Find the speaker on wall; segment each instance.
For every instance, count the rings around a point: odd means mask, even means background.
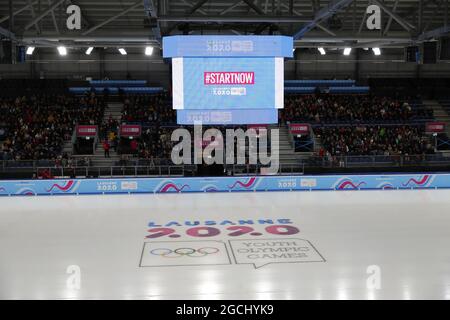
[[[430,41],[428,42],[424,42],[423,45],[423,63],[426,64],[435,64],[437,61],[437,42],[435,41]]]
[[[405,61],[408,62],[419,62],[419,50],[418,46],[410,46],[405,48]]]
[[[0,64],[12,64],[13,61],[12,56],[13,58],[12,51],[12,42],[9,40],[0,40]]]
[[[450,38],[448,37],[444,37],[440,39],[439,46],[440,47],[439,54],[439,59],[442,60],[450,60]]]
[[[24,46],[17,46],[16,49],[16,63],[22,63],[26,62],[26,47]]]

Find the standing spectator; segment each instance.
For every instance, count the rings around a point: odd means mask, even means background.
[[[107,139],[105,139],[103,143],[104,154],[105,158],[110,158],[109,149],[110,149],[110,145]]]
[[[133,139],[130,144],[131,149],[131,153],[134,154],[138,153],[137,152],[138,147],[138,143],[137,143],[136,139]]]
[[[115,152],[117,152],[118,146],[118,139],[117,135],[115,135],[112,141],[112,146]]]
[[[113,147],[114,151],[117,151],[117,147],[116,142],[117,138],[115,133],[112,131],[108,134],[108,138],[112,149]]]

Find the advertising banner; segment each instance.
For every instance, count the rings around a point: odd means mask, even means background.
[[[121,125],[120,128],[120,135],[124,137],[138,137],[140,136],[142,131],[141,129],[141,125]]]
[[[0,196],[6,196],[23,195],[21,196],[64,194],[97,194],[142,193],[177,193],[202,192],[283,191],[348,190],[383,190],[406,189],[427,189],[450,188],[450,174],[438,174],[419,173],[413,174],[369,175],[355,175],[307,176],[253,176],[231,177],[191,178],[176,177],[170,178],[131,178],[109,179],[60,179],[38,180],[8,180],[0,181]]]
[[[77,137],[93,137],[97,135],[97,126],[93,125],[78,125],[76,128],[76,133]]]
[[[429,122],[427,123],[426,124],[426,132],[429,133],[441,133],[445,132],[445,122]]]
[[[310,125],[308,124],[290,123],[292,124],[289,124],[289,130],[291,134],[296,135],[309,135],[310,129]]]

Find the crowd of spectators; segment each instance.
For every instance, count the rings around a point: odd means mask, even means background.
[[[93,93],[79,98],[66,95],[52,95],[46,94],[9,98],[0,98],[0,127],[3,131],[2,144],[0,150],[0,160],[38,160],[42,159],[57,160],[62,156],[63,141],[70,140],[76,124],[95,124],[100,122],[104,113],[105,105],[102,100]]]
[[[119,150],[121,154],[131,154],[145,160],[163,158],[170,158],[172,144],[170,138],[173,128],[163,126],[176,124],[176,111],[172,109],[171,99],[167,92],[162,93],[147,95],[127,95],[123,97],[123,105],[121,122],[129,124],[138,123],[143,126],[142,135],[138,140],[134,139],[130,140],[124,139],[121,140]]]
[[[44,94],[10,98],[0,98],[0,142],[0,160],[53,160],[64,166],[71,160],[61,151],[65,141],[70,140],[76,124],[99,125],[99,141],[122,154],[131,154],[141,159],[151,159],[170,158],[173,144],[170,138],[176,122],[176,112],[171,108],[170,99],[167,93],[124,96],[122,114],[120,122],[113,119],[103,120],[106,104],[102,97],[92,92],[80,97]],[[323,148],[321,155],[341,156],[346,155],[407,155],[432,153],[433,149],[428,139],[424,139],[423,126],[411,125],[412,120],[432,118],[432,111],[422,108],[415,108],[405,100],[369,95],[287,95],[285,99],[285,108],[279,112],[280,123],[298,121],[319,125],[314,131],[315,135],[321,138]],[[120,124],[140,123],[143,127],[141,137],[132,139],[119,139],[118,134]],[[322,124],[337,124],[337,126],[319,126]],[[105,152],[105,156],[109,156],[109,152]]]
[[[365,123],[369,122],[392,123],[402,123],[417,119],[425,119],[432,118],[433,114],[432,110],[424,108],[413,108],[407,99],[401,100],[387,97],[368,95],[287,95],[285,98],[285,104],[284,109],[280,111],[280,120],[283,124],[289,121],[299,121],[313,123]]]
[[[154,126],[148,128],[143,131],[137,151],[139,158],[144,159],[170,158],[171,153],[173,144],[171,140],[171,136],[172,132],[175,128]]]
[[[134,95],[124,96],[122,115],[122,122],[131,123],[140,122],[138,123],[152,124],[156,124],[160,125],[165,124],[171,124],[176,123],[176,112],[172,107],[170,98],[167,93],[158,93],[160,94],[144,95]]]
[[[320,138],[324,148],[320,152],[322,157],[327,153],[332,156],[380,155],[388,156],[391,155],[417,155],[433,153],[433,148],[428,139],[423,139],[423,128],[419,126],[358,126],[354,127],[348,126],[323,128],[315,130],[315,135]]]
[[[406,99],[398,99],[390,97],[370,95],[286,95],[285,100],[285,108],[279,112],[280,123],[297,122],[309,123],[313,125],[315,137],[319,137],[323,147],[317,154],[322,157],[356,156],[365,155],[420,155],[434,152],[434,148],[424,134],[424,124],[414,123],[418,120],[433,120],[433,110],[422,107],[416,107]]]

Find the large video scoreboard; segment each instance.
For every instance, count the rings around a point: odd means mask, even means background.
[[[293,41],[291,37],[277,36],[172,36],[163,39],[163,54],[165,58],[172,58],[173,108],[177,110],[177,123],[182,124],[192,124],[196,123],[209,124],[263,124],[276,123],[278,118],[278,109],[283,108],[284,92],[284,58],[293,56]]]

